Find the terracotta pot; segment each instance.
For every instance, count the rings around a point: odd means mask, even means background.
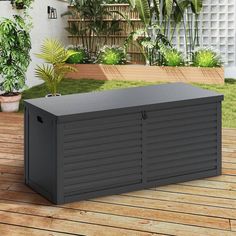
[[[17,112],[19,109],[19,103],[21,99],[22,95],[20,94],[15,94],[17,95],[9,96],[5,96],[1,95],[0,97],[1,107],[2,112]]]

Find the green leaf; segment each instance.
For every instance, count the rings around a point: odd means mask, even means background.
[[[135,3],[135,7],[137,10],[139,14],[141,20],[142,20],[146,27],[149,25],[150,25],[151,21],[151,10],[149,5],[149,1],[147,0],[136,0],[134,1]]]
[[[164,13],[165,11],[166,15],[163,17],[168,17],[166,18],[170,17],[171,13],[172,13],[173,5],[173,0],[163,0]]]
[[[191,0],[191,8],[193,12],[193,13],[198,14],[201,12],[203,5],[203,0]]]

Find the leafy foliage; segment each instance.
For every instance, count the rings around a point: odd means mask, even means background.
[[[121,31],[120,24],[120,20],[113,19],[111,22],[104,20],[104,18],[113,16],[111,12],[105,7],[103,0],[73,0],[72,3],[74,8],[62,14],[62,16],[71,15],[75,18],[79,17],[82,21],[86,21],[88,24],[83,24],[71,23],[71,27],[65,29],[72,35],[80,37],[82,42],[82,46],[87,49],[91,56],[91,58],[95,56],[100,48],[107,44],[107,40],[109,35],[113,35],[116,33]],[[96,36],[96,41],[94,40],[94,36]]]
[[[207,48],[201,48],[194,53],[193,58],[193,65],[199,67],[220,67],[222,64],[221,58],[220,57],[216,52],[211,49]]]
[[[146,27],[150,25],[151,23],[151,11],[150,4],[148,0],[135,0],[135,7],[139,13],[139,15],[141,19]]]
[[[125,44],[126,48],[129,44],[134,44],[140,51],[143,55],[145,59],[146,63],[146,65],[162,64],[162,56],[159,52],[161,44],[162,45],[170,46],[170,43],[166,37],[158,26],[159,25],[152,25],[147,28],[145,28],[139,29],[131,33],[127,39]]]
[[[34,0],[12,0],[12,5],[18,9],[25,9],[30,7]]]
[[[104,46],[100,51],[98,57],[98,62],[102,64],[113,65],[117,65],[126,63],[126,55],[123,48],[119,47],[114,47],[116,46],[111,47],[107,46]]]
[[[128,0],[104,0],[104,4],[121,4],[122,3],[127,4],[128,2]]]
[[[7,93],[11,93],[15,91],[19,91],[20,89],[24,88],[25,84],[25,74],[31,60],[30,57],[31,41],[28,27],[24,20],[21,16],[16,16],[12,19],[3,18],[0,24],[0,73],[4,79],[2,83],[0,83],[0,89]]]
[[[184,64],[184,59],[182,53],[175,48],[168,47],[162,46],[160,50],[163,55],[164,61],[164,65],[169,66],[180,66]]]
[[[47,64],[44,64],[40,66],[37,66],[36,70],[36,76],[41,79],[44,80],[50,93],[54,96],[57,94],[57,90],[58,86],[66,74],[73,71],[77,71],[76,70],[75,68],[70,66],[65,63],[68,59],[71,56],[76,54],[74,51],[66,50],[60,42],[56,40],[52,39],[46,39],[41,47],[41,52],[40,54],[36,54],[37,57],[44,60]]]
[[[75,54],[70,56],[67,60],[66,63],[71,64],[79,64],[88,63],[89,61],[89,56],[87,50],[82,47],[69,47],[68,49],[71,51],[75,52]]]
[[[127,4],[128,2],[128,0],[103,0],[102,3],[105,4],[121,4],[122,3]],[[77,2],[77,0],[68,0],[68,1],[70,5],[75,5]],[[87,1],[85,0],[80,1],[83,3],[84,3]]]
[[[175,32],[180,29],[180,25],[182,25],[184,29],[185,35],[185,54],[188,55],[189,59],[195,46],[199,46],[198,23],[198,16],[202,9],[202,4],[203,0],[152,0],[154,1],[146,0],[129,0],[131,6],[133,6],[138,12],[148,35],[146,38],[154,38],[153,33],[149,33],[148,28],[152,27],[157,24],[160,30],[158,33],[163,35],[170,43],[173,38]],[[162,58],[160,55],[158,64],[162,64]],[[193,14],[185,14],[186,10],[190,11],[191,10]],[[142,49],[140,48],[142,53],[143,53]]]

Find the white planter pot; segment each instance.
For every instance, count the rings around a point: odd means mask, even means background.
[[[9,96],[0,96],[1,108],[2,112],[17,112],[19,109],[19,103],[21,99],[21,94],[17,94],[19,95]]]

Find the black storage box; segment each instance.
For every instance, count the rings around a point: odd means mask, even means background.
[[[25,100],[25,174],[26,184],[56,204],[60,204],[110,194],[114,194],[178,182],[219,175],[221,171],[221,103],[223,96],[216,93],[181,83],[142,87],[57,97]]]

